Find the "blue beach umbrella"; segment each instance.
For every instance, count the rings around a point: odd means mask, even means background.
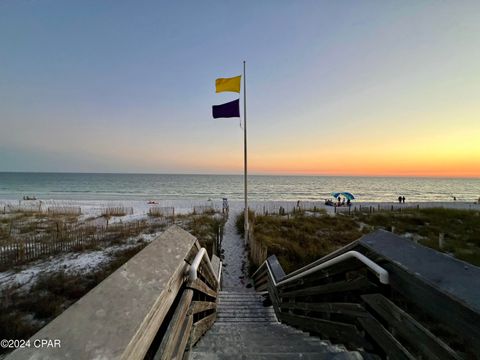
[[[354,195],[348,192],[335,192],[331,194],[336,198],[341,197],[339,196],[344,196],[346,198],[350,200],[354,200],[355,199]]]

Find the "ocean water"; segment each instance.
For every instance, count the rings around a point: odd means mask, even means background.
[[[21,199],[24,195],[35,196],[39,199],[92,200],[143,200],[147,199],[168,200],[194,199],[199,200],[216,200],[226,197],[231,200],[241,200],[243,196],[243,175],[183,175],[161,174],[99,174],[77,173],[0,173],[0,199]],[[289,201],[323,200],[330,197],[331,192],[346,191],[353,193],[358,201],[396,201],[399,195],[405,196],[408,201],[451,201],[454,195],[458,201],[476,201],[480,196],[480,179],[411,178],[403,177],[345,177],[323,176],[265,176],[253,175],[248,178],[249,199],[260,201],[280,200]]]

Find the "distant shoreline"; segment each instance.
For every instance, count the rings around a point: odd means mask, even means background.
[[[129,219],[136,219],[147,214],[151,207],[174,207],[177,214],[188,213],[192,211],[194,207],[200,207],[211,206],[218,210],[222,209],[222,199],[213,199],[213,201],[193,199],[171,200],[158,200],[156,204],[148,204],[148,200],[67,200],[69,199],[59,200],[54,199],[46,200],[20,200],[0,199],[0,212],[4,211],[4,207],[13,206],[31,207],[35,208],[38,207],[43,211],[47,211],[49,207],[80,207],[82,216],[98,216],[104,208],[114,206],[131,207],[134,213],[126,217]],[[421,209],[430,208],[443,208],[465,210],[476,210],[480,211],[480,204],[477,202],[453,201],[430,201],[420,202],[416,201],[408,202],[404,204],[399,204],[398,202],[374,201],[367,202],[359,201],[353,201],[349,211],[363,210],[372,208],[372,211],[385,210],[391,210],[419,208]],[[325,209],[327,213],[344,212],[349,212],[348,206],[334,207],[325,205],[323,200],[313,201],[299,201],[283,200],[263,201],[255,200],[249,202],[249,208],[257,213],[270,212],[268,213],[278,212],[281,207],[287,212],[290,212],[299,205],[303,209]],[[228,200],[230,211],[239,212],[243,209],[244,204],[243,200]]]

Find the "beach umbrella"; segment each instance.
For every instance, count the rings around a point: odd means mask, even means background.
[[[348,192],[336,192],[331,194],[336,198],[343,196],[349,200],[353,200],[355,199],[354,195]]]

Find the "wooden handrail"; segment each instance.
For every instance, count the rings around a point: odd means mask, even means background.
[[[389,276],[388,271],[383,268],[362,254],[357,251],[349,251],[325,262],[294,276],[279,282],[274,285],[279,286],[284,285],[297,279],[303,277],[307,276],[315,272],[322,270],[339,263],[352,258],[356,258],[364,264],[371,270],[376,274],[381,284],[389,284]]]
[[[256,291],[267,291],[278,320],[284,323],[318,335],[333,342],[340,343],[351,349],[367,349],[370,353],[393,359],[459,359],[480,353],[478,339],[480,335],[480,310],[476,310],[480,291],[467,285],[476,281],[474,275],[480,276],[480,269],[434,251],[420,246],[385,231],[376,231],[286,276],[276,257],[272,254],[252,275]],[[369,275],[372,271],[377,278]]]
[[[216,301],[202,301],[194,300],[194,295],[198,293],[203,300],[206,296],[216,299],[219,289],[221,273],[221,259],[215,258],[218,269],[215,271],[205,248],[199,249],[190,265],[186,271],[187,276],[186,280],[186,288],[183,292],[176,309],[154,358],[162,360],[179,359],[184,358],[184,353],[189,352],[191,348],[198,340],[210,327],[216,319]],[[198,277],[198,272],[203,260],[207,265],[206,272],[201,272],[206,279],[214,280],[205,282]],[[194,322],[194,314],[198,314],[196,316]]]
[[[192,263],[189,268],[188,273],[189,271],[189,281],[193,282],[197,279],[198,275],[198,268],[203,258],[205,257],[208,268],[210,271],[215,277],[218,280],[209,258],[208,255],[207,251],[205,248],[201,248],[196,255]]]
[[[357,251],[349,251],[345,253],[340,255],[339,255],[332,259],[326,261],[295,275],[286,279],[282,280],[276,281],[273,276],[272,279],[274,286],[281,286],[293,281],[329,267],[349,259],[354,258],[358,259],[360,261],[376,274],[381,284],[389,284],[389,276],[388,271],[383,268],[362,254]],[[265,264],[271,273],[271,270],[267,259],[252,276],[253,278],[257,275],[259,270],[263,268]]]

